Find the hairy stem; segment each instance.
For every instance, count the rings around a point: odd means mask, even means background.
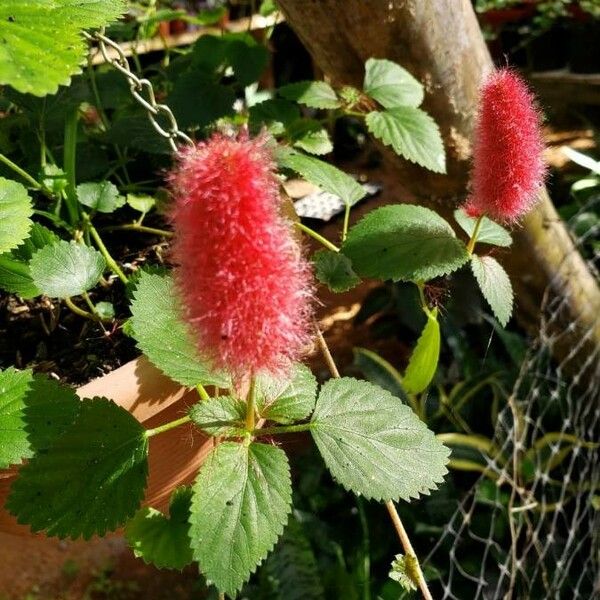
[[[406,555],[412,557],[417,568],[418,578],[418,586],[425,600],[433,600],[424,577],[418,560],[412,547],[412,545],[393,502],[389,501],[385,503]],[[331,373],[334,378],[340,378],[340,374],[324,337],[317,323],[315,321],[315,329],[317,337],[317,342],[320,349]]]
[[[295,225],[298,229],[311,237],[316,240],[328,249],[335,252],[339,252],[340,250],[338,247],[315,231],[300,222],[296,222]]]
[[[64,298],[65,305],[75,314],[79,316],[99,323],[102,319],[98,315],[80,308],[75,304],[71,298],[67,297],[68,298]]]
[[[467,251],[470,256],[473,253],[475,245],[477,241],[478,236],[484,215],[480,215],[477,219],[473,233],[467,245]]]
[[[342,237],[342,243],[344,242],[346,238],[349,225],[349,221],[351,209],[351,206],[349,202],[346,202],[345,205],[344,218],[343,222]]]
[[[148,438],[165,432],[185,424],[191,421],[191,417],[187,415],[185,416],[162,425],[155,428],[146,430],[145,435]]]
[[[255,429],[255,424],[256,406],[255,402],[256,398],[256,380],[254,376],[250,380],[250,385],[247,396],[247,401],[246,418],[245,422],[247,431],[252,433]]]
[[[173,237],[173,232],[157,228],[145,226],[138,223],[133,223],[114,226],[111,226],[104,229],[107,231],[128,230],[133,231],[137,231],[141,233],[145,233],[157,235],[165,237]]]
[[[211,399],[209,398],[211,398],[205,388],[202,384],[197,384],[196,388],[200,397],[202,401],[206,401]]]
[[[262,435],[275,435],[287,433],[293,433],[309,431],[312,427],[312,423],[303,423],[299,424],[282,426],[278,426],[266,428],[259,428],[252,431],[253,435],[259,436]]]

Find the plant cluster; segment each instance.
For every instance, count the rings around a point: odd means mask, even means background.
[[[75,73],[84,49],[79,29],[102,26],[122,10],[120,1],[86,3],[86,8],[63,0],[44,17],[65,36],[53,35],[62,51],[52,72],[42,72],[45,63],[31,61],[31,50],[19,52],[15,63],[0,69],[0,81],[15,88],[4,93],[10,118],[2,125],[21,131],[23,120],[36,119],[38,159],[22,144],[0,159],[17,179],[0,179],[0,286],[27,299],[41,294],[64,300],[79,315],[102,322],[114,319],[111,307],[94,304],[88,294],[110,271],[131,293],[127,330],[150,361],[174,381],[198,390],[198,401],[179,419],[147,430],[107,396],[79,400],[71,388],[27,370],[6,369],[0,375],[0,468],[22,464],[6,505],[19,522],[52,536],[89,538],[123,527],[135,554],[160,567],[180,569],[193,561],[220,593],[234,597],[282,536],[292,508],[292,475],[282,441],[288,433],[309,432],[334,480],[362,498],[385,502],[405,550],[393,563],[392,577],[408,588],[428,589],[393,502],[427,495],[443,480],[450,452],[410,407],[432,382],[440,356],[440,308],[428,298],[430,283],[469,265],[479,287],[502,327],[511,319],[512,295],[510,280],[498,261],[480,247],[511,245],[510,232],[486,215],[507,223],[528,211],[543,177],[537,116],[522,82],[511,71],[492,75],[483,90],[474,162],[473,196],[455,214],[456,228],[434,211],[417,205],[390,205],[372,211],[350,228],[350,211],[366,192],[353,178],[317,157],[331,151],[331,142],[318,110],[362,118],[371,134],[402,157],[436,173],[445,173],[444,144],[434,120],[421,108],[425,88],[401,66],[375,57],[366,62],[363,89],[335,88],[320,80],[285,85],[265,100],[250,85],[260,77],[267,51],[247,35],[204,36],[187,52],[167,63],[145,87],[162,91],[180,126],[203,140],[181,151],[169,178],[173,197],[169,211],[173,240],[174,272],[125,272],[106,247],[95,220],[128,205],[141,215],[131,224],[111,226],[158,233],[141,222],[157,201],[131,182],[124,147],[168,153],[167,141],[148,134],[147,114],[112,93],[113,73],[88,68],[87,77],[49,97]],[[417,292],[425,324],[400,382],[412,400],[405,401],[377,384],[341,375],[312,316],[314,288],[309,266],[297,238],[301,231],[325,246],[312,257],[316,278],[334,291],[348,290],[365,278],[407,283]],[[191,487],[174,490],[168,515],[142,505],[147,480],[149,439],[189,422],[216,442]],[[333,243],[286,214],[277,175],[294,172],[344,200],[346,208],[339,242]],[[81,121],[90,140],[102,140],[111,158],[85,182],[77,165]],[[39,16],[43,6],[0,8],[0,35],[21,42],[30,41],[26,29],[10,28]],[[330,367],[332,378],[320,385],[301,360],[313,340]],[[498,200],[490,169],[505,186],[519,192]],[[62,167],[49,134],[62,131]],[[39,166],[35,177],[12,158]],[[216,120],[222,132],[205,136]],[[503,109],[513,104],[521,121]],[[81,296],[88,309],[80,308],[72,298]],[[308,119],[300,107],[314,110]]]

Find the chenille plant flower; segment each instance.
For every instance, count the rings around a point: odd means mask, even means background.
[[[544,147],[540,125],[540,117],[533,96],[521,78],[510,69],[501,69],[492,73],[483,83],[475,132],[471,186],[471,194],[465,206],[467,213],[474,218],[484,215],[501,222],[514,222],[530,210],[535,203],[544,180],[545,168],[542,153]]]
[[[172,215],[175,233],[173,256],[176,263],[175,275],[186,309],[186,316],[197,333],[200,350],[213,359],[215,366],[226,369],[237,377],[262,373],[280,374],[293,360],[297,360],[310,340],[311,290],[311,270],[292,234],[291,224],[281,215],[278,185],[266,138],[251,139],[243,134],[236,138],[217,135],[182,153],[178,167],[172,177],[175,205]]]

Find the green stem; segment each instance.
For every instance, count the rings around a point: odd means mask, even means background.
[[[300,230],[311,237],[319,242],[328,249],[335,252],[340,252],[340,249],[331,242],[310,228],[300,222],[296,222],[295,226]]]
[[[166,237],[173,237],[173,232],[152,227],[144,226],[138,222],[135,223],[113,226],[108,227],[103,230],[107,231],[111,231],[126,230],[137,231],[143,233],[147,233],[161,236]]]
[[[79,213],[76,189],[76,153],[78,122],[79,115],[77,109],[73,109],[67,115],[65,123],[64,136],[63,161],[63,166],[66,176],[67,181],[66,192],[66,204],[71,224],[75,226],[79,220]]]
[[[269,435],[276,435],[286,433],[294,433],[308,431],[312,428],[312,423],[303,423],[301,424],[290,425],[284,426],[278,426],[266,428],[262,428],[250,430],[254,436]]]
[[[201,399],[204,401],[210,400],[211,398],[205,388],[202,384],[197,384],[196,388]]]
[[[480,215],[477,219],[473,233],[467,245],[467,251],[470,256],[472,254],[475,246],[482,222],[484,215]]]
[[[56,225],[61,227],[65,229],[72,234],[73,227],[67,223],[62,219],[54,214],[44,210],[34,209],[33,213],[40,216],[44,217],[51,221]]]
[[[245,420],[247,432],[253,432],[255,428],[255,421],[256,407],[255,403],[256,397],[256,381],[254,377],[252,377],[250,382],[250,386],[247,397],[246,422]]]
[[[88,215],[83,215],[86,222],[87,228],[95,242],[99,250],[104,257],[108,266],[119,278],[124,284],[128,284],[128,278],[124,273],[110,254],[97,231],[91,222]]]
[[[342,235],[342,242],[344,242],[346,238],[349,225],[349,222],[351,207],[350,203],[347,202],[345,205],[345,210],[344,215]]]
[[[94,314],[86,311],[80,308],[73,302],[71,298],[67,297],[68,298],[64,298],[65,305],[75,314],[79,316],[96,322],[100,320],[100,318]]]
[[[35,189],[42,189],[42,185],[34,178],[28,173],[9,159],[6,155],[0,153],[0,161],[22,177],[24,179]]]
[[[191,417],[188,415],[180,418],[162,425],[155,428],[146,430],[145,435],[148,438],[152,437],[178,427],[191,421]]]
[[[102,319],[98,313],[97,309],[96,308],[92,302],[87,292],[84,292],[82,295],[91,312],[96,318],[100,320]]]

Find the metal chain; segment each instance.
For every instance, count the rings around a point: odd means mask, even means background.
[[[103,30],[91,33],[84,32],[85,38],[89,41],[97,41],[104,60],[124,75],[128,81],[131,93],[136,102],[146,110],[149,121],[158,134],[167,139],[174,153],[178,150],[177,142],[191,145],[195,144],[192,139],[179,129],[177,122],[169,106],[156,102],[155,94],[150,80],[139,77],[131,71],[128,60],[119,44],[104,35]],[[111,48],[117,53],[113,59],[108,55],[107,47]],[[159,117],[168,123],[165,127],[159,123]]]

